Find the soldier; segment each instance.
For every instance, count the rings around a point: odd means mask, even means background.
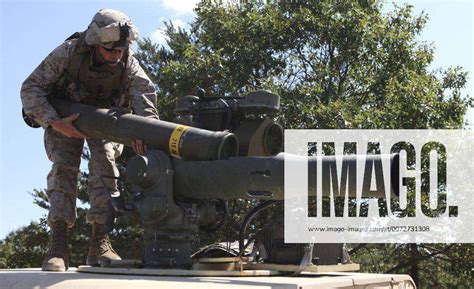
[[[137,29],[126,15],[118,11],[107,9],[101,9],[96,13],[86,31],[75,34],[49,54],[24,82],[21,89],[21,97],[25,114],[45,128],[44,140],[46,152],[53,165],[47,177],[47,193],[50,205],[48,221],[51,231],[50,247],[42,265],[43,271],[65,271],[68,267],[67,230],[73,227],[76,216],[77,178],[85,138],[90,151],[88,189],[90,208],[87,214],[87,222],[92,224],[92,232],[87,259],[87,265],[95,265],[108,260],[120,260],[119,256],[113,249],[110,243],[108,234],[113,228],[114,212],[110,196],[118,193],[116,180],[106,176],[119,176],[115,160],[121,153],[123,146],[109,141],[90,138],[74,127],[73,121],[78,118],[79,113],[61,119],[48,100],[52,96],[104,108],[113,106],[130,107],[136,115],[159,119],[155,108],[156,94],[154,86],[133,55],[128,45],[139,36]],[[143,154],[146,148],[141,140],[134,140],[133,150],[138,154]]]

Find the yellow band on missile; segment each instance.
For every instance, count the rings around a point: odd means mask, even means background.
[[[189,127],[190,126],[178,125],[177,125],[175,129],[173,131],[169,140],[169,151],[170,155],[180,158],[181,158],[179,149],[180,145],[181,138],[184,133]]]

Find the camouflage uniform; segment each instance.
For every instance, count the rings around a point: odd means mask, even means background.
[[[24,82],[21,91],[21,98],[25,112],[39,123],[45,130],[44,140],[46,152],[49,158],[53,163],[52,168],[47,178],[47,192],[50,203],[48,223],[60,221],[65,221],[69,228],[73,226],[76,215],[77,182],[84,139],[69,138],[56,131],[50,126],[51,122],[61,118],[46,99],[52,95],[69,99],[73,101],[86,103],[104,107],[111,106],[130,106],[136,114],[147,117],[158,118],[155,107],[156,95],[154,86],[141,67],[129,48],[127,57],[123,58],[122,68],[118,67],[125,75],[121,82],[123,88],[117,98],[106,106],[102,103],[91,103],[86,101],[90,95],[89,90],[80,83],[76,82],[66,73],[72,59],[77,53],[77,48],[87,48],[82,38],[66,41],[49,54]],[[113,210],[110,197],[111,193],[117,192],[117,185],[115,180],[107,177],[118,177],[118,171],[114,160],[121,154],[123,146],[112,142],[96,139],[87,139],[88,144],[91,155],[89,166],[88,190],[91,207],[86,218],[89,223],[110,224],[113,219]],[[96,73],[94,77],[100,78],[102,73]]]

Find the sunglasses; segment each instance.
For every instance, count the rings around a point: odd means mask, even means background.
[[[122,52],[126,49],[124,48],[109,48],[102,46],[102,48],[103,48],[109,52],[111,53],[116,52]]]

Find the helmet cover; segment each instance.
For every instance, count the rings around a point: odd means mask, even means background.
[[[94,16],[86,32],[85,42],[89,45],[100,45],[110,49],[115,48],[127,48],[130,43],[138,38],[138,29],[134,26],[129,18],[123,13],[119,11],[110,9],[100,9]]]

